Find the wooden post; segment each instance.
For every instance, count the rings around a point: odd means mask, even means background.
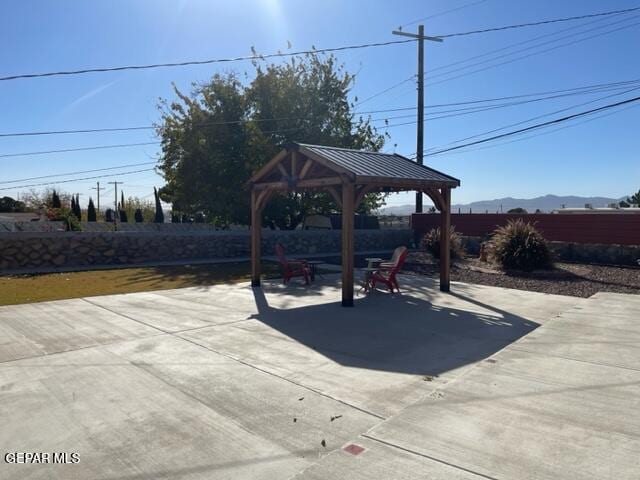
[[[450,289],[450,226],[451,188],[445,187],[441,190],[443,202],[441,211],[441,215],[440,262],[440,290],[447,293]]]
[[[346,181],[342,186],[342,306],[351,308],[354,304],[354,225],[355,203],[355,184]]]
[[[252,287],[260,287],[261,263],[261,240],[262,220],[261,209],[258,200],[258,196],[259,192],[252,188],[251,195],[251,254],[252,278],[251,283]]]

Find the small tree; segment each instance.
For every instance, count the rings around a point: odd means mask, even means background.
[[[128,223],[128,217],[126,212],[124,209],[120,208],[119,213],[119,219],[121,223]]]
[[[640,205],[640,190],[637,192],[628,199],[629,202],[636,205]]]
[[[56,190],[53,190],[51,198],[51,208],[58,208],[56,209],[62,208],[62,204],[61,203],[60,198]]]
[[[164,223],[164,215],[161,204],[158,192],[156,188],[154,186],[155,208],[156,210],[154,219],[154,223]]]
[[[80,221],[82,217],[82,214],[80,205],[79,194],[77,194],[75,200],[75,207],[73,211],[76,218]]]
[[[97,220],[97,213],[92,199],[90,196],[87,209],[87,221],[90,222],[96,222]]]
[[[114,211],[110,208],[105,211],[105,221],[109,223],[113,223],[114,221]]]
[[[136,224],[137,223],[143,223],[144,219],[143,213],[141,209],[140,208],[136,208],[134,216]]]
[[[71,199],[71,203],[70,208],[72,216],[73,215],[75,215],[76,209],[75,197],[72,195]]]
[[[515,208],[509,209],[507,213],[512,214],[526,214],[528,213],[527,210],[521,207],[519,207]]]

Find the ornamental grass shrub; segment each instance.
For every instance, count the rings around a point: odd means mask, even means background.
[[[511,269],[527,271],[538,269],[547,269],[552,267],[552,257],[547,242],[543,236],[532,223],[517,218],[517,220],[511,220],[504,226],[496,229],[491,240],[493,247],[492,255],[494,260],[505,269]]]
[[[438,227],[432,229],[423,236],[422,245],[425,250],[433,255],[434,257],[439,259],[440,255],[440,235],[441,229]],[[450,227],[450,254],[451,258],[458,258],[462,257],[464,251],[460,234],[456,232],[454,227]]]

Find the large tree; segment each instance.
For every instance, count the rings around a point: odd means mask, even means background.
[[[0,198],[0,212],[26,212],[26,206],[24,202],[16,200],[7,196],[3,196],[5,197]]]
[[[278,65],[254,61],[255,79],[244,85],[237,74],[215,75],[209,83],[194,85],[190,96],[173,87],[177,98],[174,102],[161,101],[162,121],[158,128],[163,150],[159,168],[165,177],[166,185],[159,191],[162,199],[173,204],[174,210],[191,214],[202,212],[210,219],[223,226],[233,223],[247,224],[249,220],[249,193],[242,188],[250,175],[274,156],[286,142],[291,141],[359,149],[379,150],[384,145],[384,136],[378,134],[367,118],[355,117],[348,96],[354,79],[333,57],[313,53]],[[308,214],[338,211],[331,197],[324,193],[290,193],[271,199],[264,212],[266,222],[284,229],[293,228]],[[361,211],[368,211],[379,206],[381,195],[369,195],[362,204]]]

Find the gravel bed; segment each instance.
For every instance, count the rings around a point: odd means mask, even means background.
[[[640,268],[581,264],[556,263],[553,270],[547,271],[537,271],[529,273],[521,272],[505,272],[486,264],[482,264],[473,258],[453,261],[451,271],[451,280],[469,283],[580,297],[588,297],[600,291],[633,294],[640,294]],[[409,256],[403,270],[409,272],[437,277],[439,273],[438,266],[428,254],[414,253]]]

